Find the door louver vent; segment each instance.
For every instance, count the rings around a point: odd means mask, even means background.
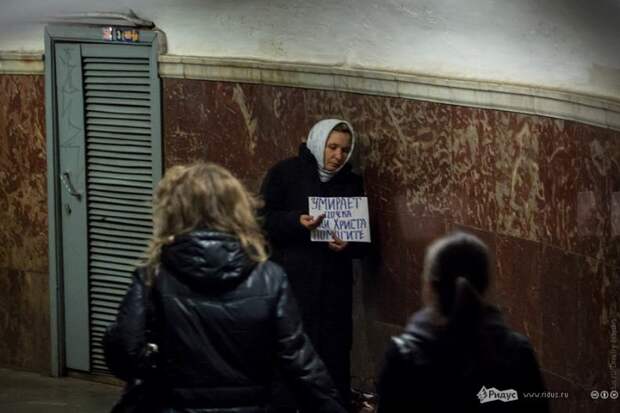
[[[151,197],[153,185],[153,167],[151,135],[152,100],[148,58],[137,58],[83,57],[82,64],[84,87],[87,181],[89,260],[90,339],[91,343],[91,371],[107,373],[101,340],[107,326],[115,319],[120,302],[131,282],[132,273],[144,251],[152,232],[152,222]]]

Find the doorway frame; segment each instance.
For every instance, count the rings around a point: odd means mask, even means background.
[[[49,25],[45,27],[44,36],[45,49],[44,56],[46,141],[47,163],[48,227],[49,292],[50,308],[50,375],[54,377],[65,376],[67,372],[66,366],[64,308],[62,244],[62,226],[60,202],[59,161],[59,142],[57,118],[57,92],[55,82],[56,71],[55,64],[55,47],[57,42],[113,44],[138,44],[151,46],[150,60],[154,62],[158,62],[159,50],[159,37],[157,32],[128,26],[103,24],[101,25]],[[115,41],[105,41],[102,37],[102,28],[108,26],[139,31],[139,41],[130,43]],[[152,140],[154,147],[160,147],[152,153],[154,165],[163,165],[163,152],[161,125],[161,121],[155,123],[152,128]],[[153,109],[161,114],[161,83],[153,92]]]

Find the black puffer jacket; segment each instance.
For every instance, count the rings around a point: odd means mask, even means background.
[[[335,412],[344,411],[337,400],[337,393],[325,368],[303,331],[295,302],[290,292],[286,275],[279,266],[269,261],[256,265],[250,261],[236,237],[216,232],[201,230],[177,238],[162,250],[160,270],[150,291],[156,322],[153,334],[160,348],[158,374],[162,411],[205,412],[257,412],[269,402],[269,388],[276,363],[280,364],[304,404],[316,411]],[[108,330],[104,343],[108,365],[114,374],[125,380],[143,375],[143,351],[145,343],[145,319],[144,296],[146,290],[141,271],[137,271],[134,281],[122,303],[117,320]]]
[[[432,322],[433,314],[428,308],[416,313],[402,334],[392,338],[378,383],[379,413],[406,412],[549,412],[547,399],[534,397],[532,393],[546,392],[533,350],[527,338],[507,328],[502,319],[500,312],[494,307],[486,306],[476,327],[458,331],[451,331]],[[494,388],[501,391],[514,389],[519,399],[510,401],[493,400],[481,403],[480,397],[485,401],[483,386],[488,390]]]

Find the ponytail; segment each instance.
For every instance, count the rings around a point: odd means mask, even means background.
[[[475,290],[469,281],[464,276],[458,276],[455,281],[454,295],[454,299],[451,311],[448,317],[448,324],[450,329],[457,330],[468,329],[475,324],[480,319],[482,311],[484,305],[483,300],[479,293]]]
[[[484,305],[483,295],[489,285],[489,261],[487,247],[477,238],[472,235],[459,232],[443,238],[435,242],[428,248],[425,260],[424,269],[425,277],[431,288],[435,309],[447,323],[450,329],[460,330],[467,329],[479,321]]]

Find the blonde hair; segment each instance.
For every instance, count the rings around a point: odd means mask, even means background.
[[[255,214],[261,204],[259,200],[248,192],[242,183],[225,168],[213,163],[199,162],[188,166],[180,165],[168,169],[154,191],[153,208],[153,236],[147,249],[144,264],[148,267],[151,277],[159,261],[162,247],[173,240],[175,236],[187,233],[199,228],[205,228],[230,234],[238,238],[242,247],[250,259],[256,262],[265,262],[268,257],[265,239]]]

